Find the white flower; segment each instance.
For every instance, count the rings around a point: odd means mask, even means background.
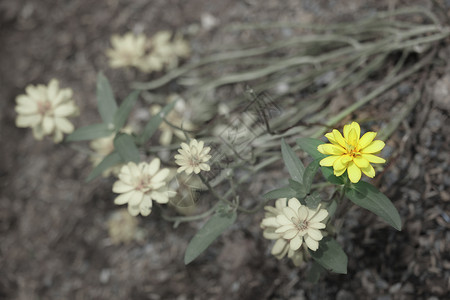
[[[160,170],[160,160],[156,158],[149,163],[142,162],[137,165],[132,162],[130,162],[122,167],[118,176],[119,180],[114,183],[113,188],[113,192],[122,194],[115,198],[115,204],[120,205],[128,203],[128,210],[132,216],[137,216],[139,213],[144,216],[148,216],[151,212],[152,204],[152,200],[162,204],[169,202],[169,197],[173,197],[176,193],[167,189],[167,184],[166,179],[170,171],[166,168]]]
[[[324,237],[319,229],[323,229],[327,226],[322,221],[329,215],[326,209],[320,209],[320,206],[315,210],[310,209],[300,203],[298,199],[292,197],[288,202],[288,206],[283,208],[281,214],[279,214],[275,217],[270,217],[263,220],[262,225],[276,228],[274,232],[276,234],[280,234],[283,239],[289,243],[290,249],[297,250],[302,246],[303,241],[306,243],[307,247],[313,251],[317,251],[319,244],[318,242]]]
[[[282,259],[287,255],[293,262],[295,266],[300,266],[303,261],[304,256],[303,252],[299,249],[295,251],[290,249],[288,241],[282,238],[281,234],[274,232],[279,226],[268,226],[264,220],[271,218],[276,218],[276,216],[283,213],[283,209],[287,206],[287,198],[280,198],[275,203],[275,207],[267,206],[265,208],[266,212],[265,214],[265,218],[261,224],[261,226],[264,230],[263,235],[266,239],[277,240],[272,248],[271,253],[273,255],[278,259]]]
[[[53,134],[53,139],[55,143],[61,142],[63,138],[63,134],[73,133],[74,127],[67,119],[67,117],[78,115],[78,109],[72,99],[73,91],[69,88],[63,89],[59,89],[59,83],[57,79],[52,79],[48,86],[42,85],[30,85],[26,87],[26,94],[20,95],[16,98],[17,105],[15,109],[18,114],[16,121],[16,126],[24,128],[27,127],[32,127],[34,137],[38,140],[42,140],[44,136]]]
[[[131,67],[140,67],[143,61],[146,51],[147,38],[143,34],[137,35],[132,34],[134,33],[128,32],[124,36],[114,35],[111,38],[111,43],[114,49],[108,49],[107,54],[110,59],[109,63],[112,68]]]
[[[177,169],[178,174],[184,171],[189,175],[193,172],[196,174],[200,173],[201,170],[208,171],[210,170],[210,166],[206,163],[212,156],[207,154],[211,151],[211,147],[204,147],[204,142],[202,141],[198,142],[196,139],[192,139],[189,145],[185,143],[181,143],[181,149],[177,150],[180,154],[175,155],[176,163],[181,166]]]

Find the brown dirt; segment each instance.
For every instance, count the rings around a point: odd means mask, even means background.
[[[109,70],[104,52],[113,33],[121,33],[134,29],[151,35],[162,29],[181,29],[192,24],[200,24],[202,14],[208,13],[217,18],[219,27],[234,22],[288,21],[303,20],[310,21],[347,20],[378,9],[404,5],[401,1],[364,2],[360,1],[265,1],[263,6],[259,1],[209,1],[119,0],[97,1],[6,0],[0,3],[0,139],[0,238],[0,299],[381,299],[448,299],[450,295],[450,178],[449,174],[450,154],[449,114],[450,90],[449,43],[440,48],[441,63],[428,73],[425,96],[387,143],[386,155],[394,158],[382,176],[377,177],[379,186],[393,201],[402,216],[404,231],[397,232],[366,211],[352,207],[343,221],[340,240],[350,258],[348,275],[328,274],[314,285],[305,281],[305,268],[296,268],[287,261],[279,262],[269,255],[269,242],[263,239],[258,226],[262,215],[240,216],[238,222],[194,263],[184,267],[183,256],[188,240],[202,224],[184,224],[176,229],[158,217],[158,210],[148,218],[138,219],[144,234],[142,240],[123,245],[113,245],[108,235],[107,224],[110,215],[118,209],[113,204],[112,179],[101,179],[85,185],[84,179],[91,169],[86,155],[61,145],[55,146],[51,141],[35,142],[29,130],[15,128],[15,96],[22,93],[27,84],[47,83],[53,77],[60,79],[62,86],[72,88],[82,113],[76,122],[77,127],[100,121],[95,109],[95,83],[97,71],[104,70],[112,82],[115,91],[121,98],[129,92],[128,84],[136,73]],[[202,32],[193,42],[194,56],[218,48],[231,41],[256,41],[271,38],[263,35],[223,33],[214,28]],[[385,117],[408,99],[410,90],[421,78],[413,78],[363,109],[356,117],[368,115]],[[267,180],[272,176],[282,176],[279,170],[260,178]]]

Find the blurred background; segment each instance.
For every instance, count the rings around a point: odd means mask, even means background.
[[[449,174],[450,152],[450,86],[449,1],[356,0],[334,1],[297,1],[115,0],[2,0],[0,7],[0,299],[361,299],[450,299],[450,178]],[[28,129],[20,129],[15,126],[15,97],[23,93],[27,84],[47,84],[51,78],[59,78],[61,86],[73,88],[73,97],[81,112],[74,124],[78,127],[99,122],[95,94],[97,73],[102,70],[110,80],[117,98],[122,100],[137,84],[161,78],[165,72],[145,74],[134,69],[111,69],[106,54],[112,35],[133,32],[151,36],[164,29],[181,33],[191,46],[191,58],[181,61],[179,65],[219,52],[270,46],[278,41],[299,38],[317,27],[321,35],[340,34],[335,24],[347,24],[341,31],[360,43],[385,37],[360,35],[370,31],[359,22],[382,12],[392,12],[411,7],[420,7],[404,22],[421,28],[420,38],[434,37],[424,42],[386,52],[380,51],[362,55],[361,63],[341,65],[325,72],[326,63],[303,68],[290,66],[289,73],[264,74],[250,80],[251,85],[262,87],[268,82],[267,90],[289,116],[297,115],[304,102],[307,109],[297,122],[325,122],[379,87],[383,90],[362,106],[336,121],[339,126],[353,120],[362,120],[366,129],[382,129],[387,146],[383,154],[389,161],[372,182],[391,199],[402,217],[404,231],[398,232],[369,212],[353,206],[336,221],[340,242],[349,257],[348,275],[324,274],[318,283],[307,282],[305,273],[309,265],[297,268],[288,260],[279,261],[270,254],[271,243],[263,238],[259,225],[264,211],[253,215],[240,215],[237,223],[190,265],[184,266],[183,257],[187,243],[203,223],[183,223],[175,229],[160,217],[158,209],[147,218],[130,218],[125,210],[113,204],[112,178],[101,178],[89,183],[84,181],[92,168],[88,153],[45,140],[37,143]],[[338,49],[341,45],[316,43],[311,46],[295,45],[288,49],[268,51],[253,60],[238,60],[188,72],[185,78],[142,93],[147,102],[176,93],[185,93],[188,105],[198,105],[185,90],[191,85],[202,85],[204,78],[219,78],[225,74],[236,74],[289,57],[321,54]],[[251,179],[242,194],[256,203],[267,189],[278,187],[288,174],[280,161]],[[243,93],[247,79],[227,85],[217,86],[202,100],[209,103],[214,114],[224,113],[219,104],[240,105],[234,97]],[[340,72],[361,72],[342,86],[330,89],[317,107],[303,101],[338,82]],[[304,82],[291,82],[286,77],[316,70],[320,73]],[[387,70],[392,71],[396,82],[388,88],[384,82]],[[145,118],[149,108],[140,106],[134,113],[133,118]],[[432,17],[420,14],[420,10],[432,12]],[[409,26],[400,24],[394,29],[400,31]],[[400,77],[419,64],[413,73]],[[271,141],[273,145],[275,152],[280,143]],[[390,25],[379,24],[389,32]],[[393,21],[390,16],[379,22]],[[206,202],[210,196],[201,195]]]

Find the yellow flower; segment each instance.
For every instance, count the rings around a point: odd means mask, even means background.
[[[153,200],[161,204],[168,203],[169,197],[173,197],[176,193],[168,190],[166,179],[168,176],[170,171],[166,168],[160,170],[160,160],[156,158],[149,163],[142,162],[137,165],[135,163],[131,162],[123,166],[118,176],[119,180],[114,183],[113,188],[113,192],[122,194],[115,198],[115,204],[120,205],[128,203],[128,210],[131,215],[137,216],[139,213],[144,216],[148,216],[151,212]]]
[[[336,129],[325,135],[332,144],[322,144],[317,147],[318,151],[324,154],[331,155],[319,161],[321,166],[332,166],[334,170],[334,175],[341,176],[347,170],[348,175],[351,182],[356,183],[361,179],[361,171],[369,177],[373,178],[376,172],[370,163],[384,163],[385,159],[375,156],[384,148],[385,144],[382,140],[374,140],[377,132],[367,132],[360,139],[360,125],[356,122],[352,122],[351,124],[345,125],[343,130],[344,136]]]
[[[18,114],[16,121],[16,126],[24,128],[27,127],[32,127],[34,137],[38,140],[42,140],[44,136],[53,134],[53,139],[55,143],[61,142],[63,138],[63,134],[73,133],[74,127],[67,119],[67,117],[78,115],[78,109],[72,99],[73,92],[70,88],[64,89],[59,89],[59,83],[57,79],[52,79],[48,86],[42,85],[30,85],[26,87],[26,95],[19,95],[16,99],[17,105],[15,109]]]
[[[202,141],[198,142],[196,139],[192,139],[189,145],[185,143],[181,143],[181,149],[177,150],[180,154],[175,155],[176,163],[181,166],[177,169],[178,174],[184,171],[189,175],[193,172],[196,174],[200,173],[201,170],[208,171],[210,170],[210,166],[206,163],[212,156],[207,154],[211,151],[211,147],[204,147],[204,142]]]

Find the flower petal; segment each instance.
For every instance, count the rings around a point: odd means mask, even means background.
[[[355,156],[353,159],[354,163],[360,168],[364,168],[368,167],[369,163],[369,161],[363,157],[361,156]]]
[[[320,165],[323,166],[330,167],[328,166],[333,166],[334,162],[339,158],[342,156],[334,155],[333,156],[329,156],[324,158],[320,161]]]
[[[66,118],[56,117],[55,116],[54,120],[56,127],[65,133],[70,133],[74,131],[74,127],[72,123],[67,120]]]
[[[362,154],[361,156],[367,160],[371,163],[385,163],[386,161],[386,160],[380,157],[376,156],[372,154]]]
[[[308,210],[306,206],[301,206],[298,210],[298,217],[300,221],[302,221],[307,220],[308,216]]]
[[[273,255],[277,255],[282,252],[287,245],[287,243],[286,241],[282,239],[278,239],[275,243],[271,251],[272,256]]]
[[[151,176],[155,175],[158,171],[160,168],[160,159],[158,158],[154,158],[150,163],[148,166],[148,174]]]
[[[286,219],[292,220],[293,218],[297,218],[298,216],[297,217],[297,212],[293,210],[293,209],[289,207],[285,207],[284,209],[283,207],[283,214],[288,218]]]
[[[129,197],[130,197],[132,193],[131,192],[127,192],[120,195],[115,198],[114,203],[117,205],[122,205],[128,203]]]
[[[139,206],[140,212],[142,216],[147,216],[151,213],[152,207],[152,201],[150,197],[144,197],[142,201]]]
[[[328,215],[328,211],[324,209],[320,209],[319,211],[315,213],[311,219],[309,219],[309,222],[312,223],[317,223],[323,221]]]
[[[113,186],[112,191],[115,193],[124,193],[129,192],[135,189],[134,188],[134,187],[121,181],[116,181]]]
[[[346,151],[344,148],[333,144],[322,144],[317,147],[318,151],[324,154],[333,155],[341,155],[347,152]]]
[[[301,247],[303,240],[303,238],[298,235],[297,234],[290,242],[290,249],[294,251],[299,249]]]
[[[378,153],[380,151],[384,148],[385,144],[383,141],[379,140],[376,140],[374,141],[366,147],[360,150],[361,153],[366,154]]]
[[[334,129],[332,132],[335,140],[341,147],[345,148],[347,147],[346,143],[347,144],[345,140],[341,134],[338,130]]]
[[[131,193],[129,200],[129,204],[133,206],[138,205],[140,204],[144,196],[144,195],[141,191],[133,190]]]
[[[313,250],[311,251],[315,251],[317,250],[319,245],[318,241],[315,240],[309,236],[306,236],[305,238],[305,242],[309,249]]]
[[[297,212],[300,207],[302,206],[298,199],[294,198],[290,198],[288,202],[288,206],[295,212]]]
[[[366,147],[373,141],[377,134],[376,132],[366,132],[361,138],[359,142],[359,146],[361,150],[362,149]]]
[[[308,236],[318,241],[322,239],[323,237],[322,233],[318,230],[313,228],[308,228],[307,232],[307,236]],[[305,238],[306,240],[306,237]]]
[[[358,167],[354,162],[350,162],[348,167],[347,170],[349,178],[351,182],[356,183],[360,180],[361,176],[361,171]]]
[[[375,175],[375,171],[373,167],[369,164],[366,168],[361,168],[361,171],[367,176],[371,178],[373,178]]]
[[[292,229],[287,231],[283,234],[283,238],[286,239],[288,239],[289,240],[293,238],[298,234],[298,230],[296,229]]]

